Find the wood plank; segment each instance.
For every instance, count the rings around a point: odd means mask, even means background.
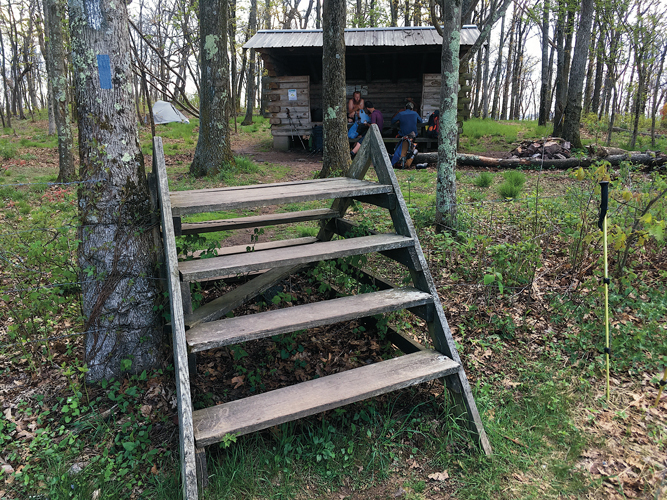
[[[301,120],[303,124],[303,120],[310,122],[310,109],[304,109],[302,110],[289,108],[289,117],[283,106],[282,111],[278,112],[272,113],[272,118],[280,119],[282,124],[289,124],[289,118],[291,118],[294,124],[294,125],[298,125],[297,121]]]
[[[300,135],[310,135],[312,132],[312,128],[315,124],[311,122],[306,123],[302,121],[302,125],[295,124],[296,128],[292,127],[289,125],[280,125],[271,127],[271,132],[272,136],[291,136],[296,137]]]
[[[248,301],[253,299],[286,278],[302,269],[301,265],[297,266],[285,267],[272,269],[239,286],[230,292],[214,300],[195,310],[192,314],[185,316],[184,321],[187,329],[191,329],[202,323],[218,320],[227,314]]]
[[[289,100],[289,98],[286,91],[285,91],[284,95],[280,94],[273,93],[268,95],[268,100],[272,103],[278,104],[282,106],[290,107],[293,106],[297,107],[302,106],[310,106],[310,101],[309,96],[301,92],[303,91],[298,91],[298,100]]]
[[[179,266],[182,281],[195,281],[225,274],[232,274],[276,267],[288,266],[369,253],[409,247],[414,245],[413,238],[392,234],[377,235],[316,243],[312,245],[251,252],[227,256],[181,262]]]
[[[335,218],[339,215],[335,210],[327,209],[316,209],[297,212],[276,213],[265,215],[219,220],[208,221],[192,223],[182,223],[182,227],[181,231],[183,235],[230,230],[235,230],[273,225],[294,223],[315,220]]]
[[[173,216],[177,217],[197,213],[265,206],[370,194],[378,194],[392,192],[392,187],[372,182],[353,179],[344,178],[316,179],[285,183],[183,191],[171,192],[171,200]]]
[[[239,254],[244,254],[249,252],[248,247],[252,249],[251,251],[258,251],[289,247],[295,246],[306,245],[318,242],[317,237],[305,237],[300,238],[281,240],[277,240],[244,245],[237,245],[215,249],[218,257],[221,256]],[[206,251],[204,250],[194,252],[192,256],[195,259],[199,259]]]
[[[378,292],[349,296],[249,315],[230,318],[201,324],[187,332],[187,339],[190,352],[196,352],[249,341],[340,322],[425,305],[433,302],[430,294],[411,288],[395,288]]]
[[[284,76],[272,77],[270,78],[270,82],[308,82],[309,80],[309,76],[305,75],[295,76],[297,75],[291,76]]]
[[[273,90],[282,89],[308,89],[310,84],[306,81],[285,81],[281,82],[271,82],[268,87]]]
[[[179,430],[179,445],[180,451],[183,498],[187,500],[196,500],[198,496],[192,407],[187,352],[180,285],[178,277],[178,265],[174,230],[172,221],[167,174],[161,137],[153,137],[153,166],[157,179],[157,185],[160,202],[167,280],[170,298],[170,308],[173,327],[174,365],[175,369]]]
[[[434,351],[421,351],[378,363],[309,381],[300,384],[201,410],[195,411],[195,433],[197,446],[209,445],[219,441],[227,434],[241,435],[267,428],[348,404],[445,376],[457,372],[461,365]]]

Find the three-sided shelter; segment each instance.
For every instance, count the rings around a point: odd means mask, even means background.
[[[433,27],[402,27],[398,28],[363,28],[345,30],[346,60],[346,96],[350,99],[354,91],[360,91],[363,98],[372,102],[382,112],[386,128],[395,113],[404,107],[407,97],[412,99],[424,119],[440,106],[442,38]],[[268,76],[264,79],[263,92],[269,114],[274,148],[287,150],[293,137],[311,134],[313,126],[321,124],[323,115],[322,90],[322,30],[260,30],[244,45],[244,49],[254,49],[261,54]],[[469,117],[469,88],[465,81],[471,77],[463,66],[460,73],[459,120]],[[476,26],[466,25],[461,31],[460,54],[467,52],[481,34]]]

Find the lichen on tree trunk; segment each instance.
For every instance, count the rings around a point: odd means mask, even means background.
[[[457,113],[459,78],[459,64],[461,0],[455,0],[443,2],[443,38],[441,70],[440,119],[440,135],[438,149],[438,164],[436,194],[436,230],[456,229],[457,206],[456,199],[456,181],[455,172],[457,157],[457,142],[458,132]]]
[[[229,66],[227,50],[228,4],[227,0],[199,0],[200,42],[200,65],[201,69],[200,94],[199,136],[190,172],[197,177],[216,174],[234,165],[234,160],[231,149],[229,122],[229,104],[231,100]]]
[[[155,307],[159,302],[156,250],[150,229],[150,206],[142,154],[139,145],[131,82],[132,76],[127,11],[124,2],[103,2],[99,0],[69,0],[73,68],[79,120],[80,177],[83,182],[79,189],[80,228],[79,261],[81,272],[83,310],[86,320],[85,354],[88,367],[87,381],[95,381],[120,375],[124,368],[136,373],[156,366],[162,337],[158,314]]]
[[[50,94],[52,101],[54,119],[58,136],[59,168],[58,182],[68,182],[74,180],[76,174],[73,157],[73,141],[69,110],[68,87],[66,68],[66,60],[62,27],[64,5],[61,0],[44,0],[43,6],[45,21],[48,25],[48,38],[46,45],[47,70],[48,74]]]
[[[347,116],[345,72],[345,44],[344,40],[345,18],[345,0],[324,0],[323,5],[323,104],[324,111],[323,122],[323,166],[320,174],[322,178],[330,176],[332,172],[346,175],[350,162],[350,155],[347,137]]]

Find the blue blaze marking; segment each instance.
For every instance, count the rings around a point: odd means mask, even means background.
[[[110,61],[109,55],[97,55],[98,70],[100,82],[101,89],[111,89],[112,87]]]

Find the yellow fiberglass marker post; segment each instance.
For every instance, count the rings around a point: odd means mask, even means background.
[[[607,217],[608,201],[609,181],[600,181],[601,191],[600,213],[599,217],[598,226],[603,232],[604,262],[604,278],[603,278],[605,293],[605,346],[604,351],[606,358],[606,398],[609,402],[610,392],[609,374],[610,366],[610,353],[611,355],[610,345],[608,295],[608,290],[610,282],[608,275],[607,237]]]

